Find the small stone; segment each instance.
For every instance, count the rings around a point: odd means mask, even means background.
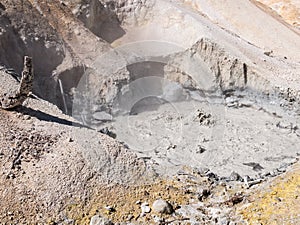
[[[30,120],[32,118],[28,115],[24,115],[23,119],[26,120]]]
[[[196,153],[200,153],[201,154],[205,152],[206,150],[206,148],[200,145],[198,145],[198,150],[197,148]]]
[[[274,169],[274,170],[270,172],[270,176],[273,177],[277,176],[278,174],[279,176],[279,173],[277,169]]]
[[[105,218],[98,216],[100,215],[96,215],[91,218],[90,225],[114,225],[111,221]]]
[[[281,167],[277,169],[280,173],[282,173],[286,172],[286,168],[282,167]]]
[[[112,213],[110,212],[114,212],[117,211],[113,208],[115,207],[110,206],[106,206],[104,207],[108,212]]]
[[[267,56],[271,56],[273,52],[273,50],[269,50],[271,51],[266,51],[263,53]]]
[[[209,169],[204,167],[199,167],[201,168],[197,168],[197,173],[202,176],[205,176],[210,170]]]
[[[258,179],[256,180],[255,180],[248,182],[248,187],[250,187],[254,185],[260,184],[263,180],[262,179]]]
[[[238,103],[238,99],[236,97],[232,96],[228,97],[225,99],[225,102],[226,106],[231,107],[237,107],[239,102]]]
[[[210,195],[210,190],[206,189],[201,189],[203,188],[199,189],[198,194],[198,200],[201,201],[202,201]]]
[[[134,215],[130,214],[129,214],[127,218],[127,221],[131,221],[134,217]]]
[[[145,202],[141,204],[141,206],[142,214],[149,213],[150,213],[151,209],[149,206],[149,203]]]
[[[154,216],[153,219],[156,224],[160,224],[164,222],[164,219],[160,217],[156,216]]]
[[[161,199],[154,201],[154,202],[152,206],[152,209],[156,212],[158,213],[171,214],[175,211],[174,210],[171,204],[162,199]]]
[[[74,32],[76,35],[80,35],[81,34],[79,30],[77,29],[75,29]]]
[[[110,131],[107,127],[103,128],[99,131],[99,132],[103,134],[105,134],[115,139],[117,136],[114,132]]]
[[[229,180],[232,181],[243,181],[243,179],[238,173],[234,172],[233,171],[229,177]]]
[[[212,180],[218,181],[219,179],[219,177],[215,174],[214,173],[209,171],[209,172],[204,175]]]

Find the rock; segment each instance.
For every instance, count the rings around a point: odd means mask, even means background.
[[[80,35],[81,34],[80,30],[76,29],[75,28],[74,32],[76,35]]]
[[[110,206],[105,206],[104,208],[110,213],[111,213],[116,211],[114,207]]]
[[[135,202],[137,203],[135,204],[139,205],[143,203],[139,200]]]
[[[275,169],[274,170],[270,172],[270,176],[273,177],[277,176],[278,175],[279,175],[278,171],[279,170]]]
[[[226,225],[230,222],[228,220],[225,216],[220,218],[219,217],[218,225]]]
[[[160,217],[156,216],[154,216],[153,219],[156,224],[160,224],[164,222],[164,219]]]
[[[4,83],[4,82],[8,85],[4,86],[1,86],[0,93],[0,108],[5,109],[11,109],[22,105],[24,101],[25,101],[32,91],[33,83],[33,76],[34,78],[33,67],[32,58],[25,56],[24,59],[24,65],[22,73],[22,77],[20,83],[15,80],[10,74],[5,72],[1,72],[0,77],[0,83]]]
[[[228,96],[225,100],[225,103],[227,107],[238,107],[239,103],[238,99],[236,97],[232,96],[229,97]]]
[[[286,168],[285,167],[281,167],[277,169],[280,173],[282,173],[286,172]]]
[[[93,114],[93,118],[100,121],[112,121],[113,118],[111,117],[113,116],[105,112],[97,112]]]
[[[157,212],[158,213],[171,214],[175,211],[174,210],[171,204],[166,201],[162,199],[159,199],[155,201],[154,202],[152,206],[153,211]]]
[[[229,177],[229,180],[232,181],[241,181],[242,183],[243,179],[238,173],[234,172],[233,171]]]
[[[218,175],[210,171],[204,175],[207,177],[212,181],[218,181],[219,179]]]
[[[202,189],[202,188],[198,190],[198,196],[197,196],[199,201],[202,201],[210,195],[210,190],[208,189]]]
[[[130,220],[134,219],[134,215],[130,214],[127,216],[127,221],[132,221]]]
[[[151,212],[151,208],[149,207],[149,203],[145,202],[141,204],[141,206],[142,214],[149,213]]]
[[[28,115],[24,115],[23,119],[26,120],[30,120],[32,118]]]
[[[265,168],[263,167],[258,163],[252,162],[248,162],[250,163],[243,163],[243,165],[244,165],[252,167],[253,170],[257,172],[261,171],[261,170]]]
[[[200,153],[201,154],[205,152],[206,150],[206,148],[200,145],[198,145],[198,150],[197,148],[196,153]]]
[[[269,50],[271,51],[265,51],[264,53],[266,56],[270,56],[270,58],[273,52],[273,50]]]
[[[262,179],[259,179],[255,180],[248,182],[248,187],[249,187],[259,184],[263,181]]]
[[[103,128],[99,131],[99,132],[107,135],[115,139],[117,136],[114,132],[110,131],[107,127]]]
[[[209,113],[204,112],[202,109],[198,109],[196,113],[196,115],[194,119],[192,120],[197,121],[199,121],[200,125],[207,126],[212,125],[216,122],[212,119],[212,115]]]
[[[196,168],[196,169],[195,173],[196,171],[199,175],[204,176],[210,171],[208,168],[204,167],[203,167]]]
[[[100,215],[96,215],[91,218],[90,225],[114,225],[111,221],[105,218],[98,216]]]

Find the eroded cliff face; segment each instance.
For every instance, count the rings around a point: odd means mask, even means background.
[[[187,2],[182,5],[180,2],[173,5],[164,1],[123,1],[110,2],[92,0],[94,1],[55,1],[51,4],[44,1],[25,1],[21,3],[12,1],[3,1],[1,10],[2,22],[1,42],[2,47],[1,62],[6,65],[20,71],[21,67],[20,60],[25,53],[31,55],[36,59],[44,58],[42,60],[34,61],[36,73],[35,92],[40,96],[56,104],[67,113],[71,114],[74,91],[80,80],[88,68],[99,70],[96,60],[110,51],[117,51],[125,45],[136,42],[153,40],[160,42],[169,42],[181,47],[180,53],[193,48],[199,44],[205,48],[198,52],[208,68],[214,73],[215,79],[221,89],[225,90],[226,82],[233,83],[242,76],[245,81],[237,81],[233,88],[243,88],[247,86],[264,89],[277,88],[283,81],[279,79],[273,79],[274,75],[281,77],[285,80],[285,75],[297,79],[297,76],[290,75],[296,72],[291,67],[298,68],[291,60],[289,69],[280,71],[280,67],[284,66],[283,57],[295,58],[287,45],[285,55],[281,52],[284,46],[266,46],[258,41],[261,52],[256,46],[255,39],[251,40],[250,44],[233,34],[237,30],[226,27],[229,23],[218,21],[217,13],[208,11],[209,7],[214,7],[213,2],[205,4],[201,1]],[[227,30],[204,19],[202,13],[206,13],[208,18],[225,26]],[[117,59],[118,68],[126,68],[126,59]],[[262,53],[271,54],[271,57],[264,57]],[[183,32],[178,29],[178,25],[182,26],[182,30],[188,29]],[[185,10],[192,10],[196,17]],[[285,42],[292,44],[294,40],[290,39]],[[232,63],[225,62],[231,58]],[[45,90],[40,87],[49,86]],[[279,39],[284,37],[277,34]],[[107,71],[97,72],[103,74]],[[200,24],[200,30],[196,24]],[[118,76],[113,80],[119,80]],[[225,69],[224,65],[230,67]],[[295,79],[292,86],[296,84]],[[257,54],[262,55],[256,58]],[[272,58],[273,54],[277,59]],[[11,53],[15,53],[13,58]]]
[[[52,79],[52,75],[55,70],[62,62],[65,56],[63,41],[49,23],[29,2],[24,1],[22,5],[19,1],[2,1],[2,8],[0,9],[1,19],[1,34],[0,39],[1,51],[1,63],[16,70],[17,73],[20,73],[22,68],[22,58],[26,55],[30,55],[35,59],[34,64],[36,76],[36,81],[34,84],[35,91],[42,97],[50,101],[54,102],[57,100],[56,91],[56,86],[54,80]],[[41,88],[46,86],[50,88]]]

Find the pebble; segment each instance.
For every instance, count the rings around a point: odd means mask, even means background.
[[[109,212],[114,212],[117,211],[113,208],[115,207],[109,206],[105,206],[104,208]]]
[[[81,34],[79,30],[77,29],[75,29],[74,32],[76,35],[80,35]]]
[[[197,173],[202,176],[205,176],[210,170],[209,169],[204,167],[199,167],[201,168],[197,168]]]
[[[238,99],[235,97],[227,97],[225,100],[225,104],[229,107],[237,107],[238,105]]]
[[[111,221],[105,218],[98,216],[100,215],[96,215],[91,218],[90,225],[114,225]]]
[[[262,179],[258,179],[253,181],[248,182],[248,187],[250,187],[254,185],[260,184],[263,180]]]
[[[229,222],[227,218],[225,217],[221,217],[220,219],[219,217],[218,224],[221,225],[227,225]]]
[[[277,170],[275,168],[274,170],[270,172],[270,176],[273,177],[277,176],[279,174]]]
[[[232,172],[230,176],[229,175],[229,180],[232,181],[239,181],[243,182],[243,178],[237,173],[236,172]]]
[[[164,222],[164,219],[160,217],[156,216],[154,216],[153,219],[156,224],[160,224]]]
[[[201,154],[205,152],[206,150],[206,148],[200,145],[199,144],[197,151],[196,149],[196,153],[200,153]]]
[[[282,167],[281,167],[277,169],[280,173],[282,173],[286,172],[286,168]]]
[[[149,203],[145,202],[141,204],[141,206],[142,214],[149,213],[151,212],[151,208],[149,207]]]
[[[152,206],[153,211],[158,212],[156,213],[172,214],[174,210],[171,204],[166,201],[162,199],[159,199],[155,201],[154,202]]]
[[[129,214],[127,218],[127,221],[131,221],[134,217],[134,215],[130,214]]]
[[[217,176],[215,173],[214,173],[209,171],[209,172],[204,175],[212,180],[217,181],[219,180],[218,174]]]
[[[26,120],[30,120],[32,118],[28,115],[24,115],[23,119]]]
[[[210,190],[206,189],[201,189],[203,188],[199,189],[198,193],[198,197],[197,195],[199,201],[203,201],[203,199],[207,198],[210,194]]]

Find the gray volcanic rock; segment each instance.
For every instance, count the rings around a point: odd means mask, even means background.
[[[169,214],[173,213],[174,210],[171,204],[170,204],[164,200],[162,199],[161,199],[154,201],[154,202],[152,206],[152,208],[155,212],[165,214]]]

